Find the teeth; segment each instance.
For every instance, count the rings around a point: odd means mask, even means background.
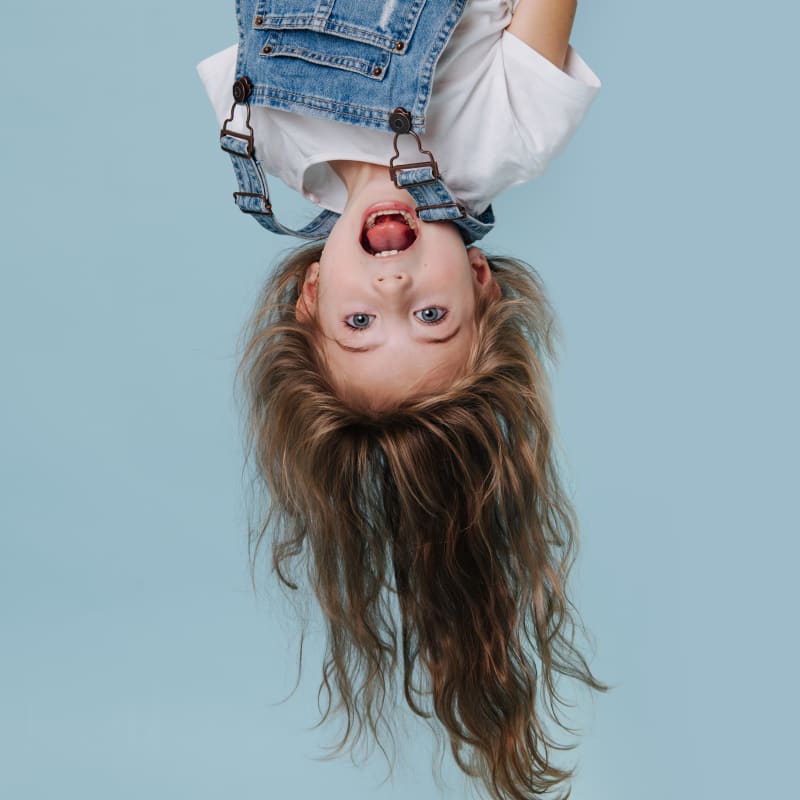
[[[373,257],[384,257],[398,254],[399,251],[396,249],[388,250],[375,253]]]
[[[416,232],[416,224],[412,215],[405,211],[397,209],[386,209],[371,213],[368,217],[365,224],[365,230],[372,228],[380,217],[390,215],[401,215],[406,223],[411,229],[411,230]]]

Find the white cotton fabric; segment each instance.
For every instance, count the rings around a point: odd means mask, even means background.
[[[433,152],[449,190],[474,214],[481,213],[501,191],[539,176],[576,130],[601,87],[599,79],[571,47],[563,71],[505,29],[511,20],[513,3],[508,0],[470,0],[437,66],[422,145]],[[266,172],[273,175],[317,205],[336,212],[342,212],[347,198],[345,187],[327,163],[334,160],[353,160],[386,165],[393,152],[391,133],[254,105],[251,112],[256,154]],[[235,79],[237,48],[236,44],[200,62],[198,71],[220,124],[228,115],[232,104],[231,87]],[[402,149],[403,160],[420,160],[407,140]]]

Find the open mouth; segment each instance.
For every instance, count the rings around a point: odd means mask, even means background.
[[[395,255],[411,247],[418,237],[418,223],[414,216],[408,211],[402,208],[391,207],[376,210],[368,214],[363,224],[360,242],[363,249],[372,256],[379,257],[385,257]]]

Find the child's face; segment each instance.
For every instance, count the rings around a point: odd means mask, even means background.
[[[319,261],[309,266],[298,308],[298,318],[313,314],[323,334],[322,345],[327,366],[338,391],[365,400],[376,409],[421,392],[445,389],[463,370],[475,335],[475,305],[482,291],[495,297],[499,292],[482,251],[465,247],[455,225],[448,223],[423,223],[415,216],[413,199],[383,176],[359,186],[330,235]]]

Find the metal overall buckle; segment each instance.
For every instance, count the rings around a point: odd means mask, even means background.
[[[420,138],[416,132],[412,130],[411,115],[405,109],[398,107],[389,116],[389,125],[395,132],[393,141],[394,153],[389,163],[389,169],[390,175],[396,187],[401,189],[406,188],[398,183],[397,175],[399,171],[430,167],[432,174],[432,179],[416,182],[412,185],[423,185],[435,183],[439,180],[440,175],[437,162],[430,151],[423,149]],[[415,140],[420,154],[427,156],[427,161],[395,165],[396,160],[400,157],[398,141],[402,134],[410,134]]]
[[[248,100],[253,88],[250,79],[246,76],[242,76],[235,81],[232,88],[233,100],[229,116],[223,123],[220,133],[221,149],[235,156],[243,157],[242,153],[225,145],[224,137],[228,136],[246,142],[246,157],[255,162],[254,131],[250,122],[251,108]],[[260,199],[264,207],[263,211],[240,208],[244,213],[263,213],[273,215],[272,207],[268,197],[264,194],[243,192],[233,192],[234,200],[238,202],[239,197],[251,197]],[[247,132],[243,133],[227,129],[228,124],[233,122],[236,106],[244,103],[246,110],[245,124]]]
[[[246,82],[246,85],[251,85],[249,79],[245,78],[238,79],[234,85],[234,101],[231,107],[229,117],[224,120],[220,135],[221,141],[226,135],[237,139],[244,140],[247,144],[246,150],[248,158],[252,158],[254,154],[254,132],[250,122],[250,104],[245,101],[249,95],[249,91],[244,95],[242,100],[238,99],[237,90],[242,84],[242,82]],[[248,133],[242,133],[228,129],[228,124],[233,122],[236,106],[242,103],[246,106],[246,114],[245,125],[247,129]],[[221,143],[221,148],[227,152],[237,155],[243,155],[239,151],[226,147],[224,143]]]
[[[419,135],[412,129],[411,114],[406,110],[398,106],[390,115],[389,120],[390,127],[395,131],[393,142],[394,154],[389,163],[389,169],[390,175],[396,187],[402,189],[406,189],[410,186],[420,186],[438,183],[440,174],[437,162],[430,151],[423,149]],[[402,134],[410,134],[415,139],[419,152],[428,157],[428,161],[417,162],[397,165],[394,164],[399,157],[398,139]],[[398,181],[398,172],[422,168],[430,168],[432,178],[402,185]],[[465,208],[459,203],[452,202],[429,205],[416,206],[417,217],[423,211],[445,208],[456,208],[460,215],[452,219],[461,219],[467,216]]]

